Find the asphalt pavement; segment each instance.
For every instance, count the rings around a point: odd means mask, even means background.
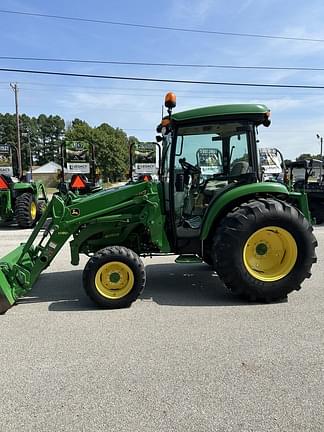
[[[68,244],[39,280],[30,294],[0,318],[1,329],[0,338],[0,432],[45,431],[107,431],[111,432],[138,431],[227,431],[243,432],[278,431],[324,431],[324,425],[324,338],[323,333],[324,313],[324,227],[317,227],[314,231],[320,245],[317,250],[318,262],[313,268],[313,276],[304,283],[301,291],[290,294],[288,301],[275,304],[249,304],[231,295],[206,264],[185,265],[173,263],[174,257],[146,258],[147,286],[142,296],[129,309],[108,311],[97,309],[84,294],[81,281],[85,258],[78,267],[71,267]],[[4,255],[27,238],[31,230],[0,229],[0,256]]]

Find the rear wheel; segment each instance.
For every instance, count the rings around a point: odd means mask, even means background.
[[[36,222],[37,218],[37,205],[34,196],[30,193],[24,193],[17,197],[15,205],[15,213],[17,222],[20,228],[30,228],[34,226]]]
[[[300,289],[300,284],[311,275],[310,270],[312,265],[316,260],[315,249],[317,242],[312,232],[312,227],[302,214],[295,208],[288,204],[274,199],[259,199],[243,204],[224,218],[215,236],[213,246],[213,252],[215,259],[216,271],[229,289],[250,299],[269,302],[285,298],[291,291]]]
[[[97,252],[88,262],[83,273],[83,285],[85,290],[88,295],[99,307],[112,309],[117,308],[127,307],[134,302],[143,290],[145,285],[145,273],[144,264],[137,254],[127,248],[119,246],[114,246],[105,248]]]

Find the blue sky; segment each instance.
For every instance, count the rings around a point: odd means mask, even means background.
[[[154,140],[156,126],[160,119],[164,93],[171,90],[177,94],[177,111],[195,107],[228,103],[266,103],[272,110],[272,126],[260,130],[261,146],[277,146],[287,158],[293,158],[303,152],[319,153],[319,142],[315,134],[324,135],[324,90],[275,89],[152,83],[27,75],[0,72],[0,112],[14,112],[13,94],[9,87],[9,82],[19,82],[21,112],[37,116],[41,113],[61,115],[68,122],[77,116],[95,126],[105,121],[143,140]],[[5,14],[0,14],[1,56],[49,57],[102,60],[239,65],[250,66],[324,67],[324,42],[314,42],[279,40],[187,33],[58,20]],[[2,0],[1,9],[147,24],[229,32],[251,33],[308,38],[324,39],[323,19],[324,15],[324,2],[318,0],[306,1],[214,0],[170,0],[166,2],[120,0],[66,1],[58,0],[54,2]],[[289,84],[324,85],[324,72],[236,70],[110,65],[54,63],[0,60],[0,67],[39,69],[96,74],[137,76],[180,79]]]

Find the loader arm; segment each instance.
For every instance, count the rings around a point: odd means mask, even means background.
[[[55,194],[26,243],[22,244],[0,260],[0,313],[4,313],[8,309],[16,302],[18,298],[26,294],[33,286],[42,271],[47,268],[69,238],[74,237],[71,243],[72,264],[78,264],[80,252],[88,253],[89,255],[99,249],[110,244],[127,243],[127,237],[137,225],[144,226],[150,235],[152,243],[159,250],[169,251],[169,246],[164,230],[164,216],[161,211],[161,206],[158,185],[148,181],[124,187],[104,191],[84,196],[78,196],[70,192],[64,197]],[[103,243],[92,241],[94,234],[104,233]],[[120,226],[126,228],[121,231]]]

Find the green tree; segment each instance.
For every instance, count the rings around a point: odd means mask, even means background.
[[[20,117],[21,144],[22,157],[23,169],[27,170],[30,168],[31,162],[34,166],[36,164],[39,158],[38,152],[38,145],[39,141],[37,119],[34,117],[30,117],[23,113]]]
[[[300,155],[296,158],[297,162],[298,160],[311,159],[315,159],[324,161],[324,156],[319,154],[316,154],[304,153]]]
[[[86,122],[77,118],[67,125],[64,119],[57,115],[50,115],[40,114],[37,118],[22,114],[20,120],[22,152],[24,169],[29,168],[31,158],[34,165],[41,165],[50,161],[60,161],[60,148],[61,144],[67,141],[80,141],[94,145],[97,165],[104,179],[114,181],[126,179],[129,168],[129,148],[132,142],[138,142],[137,138],[133,136],[128,137],[122,129],[113,127],[106,122],[97,127],[92,127]],[[15,114],[0,114],[0,143],[11,145],[15,150],[17,141],[16,128],[16,121]]]
[[[65,122],[61,117],[57,115],[53,116],[54,115],[46,116],[45,114],[41,114],[37,119],[38,131],[38,143],[39,141],[37,152],[39,156],[39,163],[42,164],[51,161],[59,161],[59,151],[60,145],[64,139],[65,133]]]
[[[65,134],[65,139],[69,141],[83,141],[88,142],[90,143],[93,139],[93,128],[86,122],[76,118],[76,119],[73,120],[71,124],[68,128]]]
[[[98,166],[105,180],[115,181],[124,180],[127,176],[128,171],[129,147],[128,138],[124,131],[118,128],[116,129],[105,123],[94,129],[94,137],[96,148],[97,160]]]
[[[79,119],[74,119],[65,136],[66,140],[71,141],[83,141],[93,145],[95,150],[96,160],[96,164],[104,180],[116,181],[125,179],[128,171],[128,155],[129,141],[127,136],[124,131],[118,128],[116,129],[107,123],[104,123],[97,127],[93,128],[87,123]]]
[[[16,146],[17,142],[16,121],[15,115],[7,113],[5,114],[0,114],[0,140],[1,144],[7,144],[11,146]]]
[[[11,146],[11,151],[14,170],[14,174],[16,175],[18,174],[17,169],[17,154],[17,136],[16,117],[12,114],[7,113],[5,114],[0,114],[0,144],[5,144]]]

